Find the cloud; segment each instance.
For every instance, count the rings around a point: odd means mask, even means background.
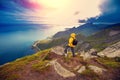
[[[41,24],[45,24],[49,25],[53,27],[54,26],[63,26],[62,28],[66,27],[70,27],[78,25],[78,21],[77,21],[79,18],[82,19],[89,17],[95,16],[100,14],[100,12],[98,8],[98,4],[99,5],[101,1],[99,0],[91,0],[93,1],[85,0],[51,0],[53,1],[47,0],[1,0],[0,3],[1,7],[0,5],[0,21],[1,21],[0,23],[11,24],[26,23]],[[37,11],[33,9],[38,9],[38,11]],[[54,7],[54,9],[52,8],[50,7]],[[42,3],[43,1],[43,5]]]
[[[80,20],[77,22],[82,23],[86,23],[86,20]]]
[[[11,12],[22,12],[26,9],[25,8],[21,6],[17,3],[16,4],[15,0],[1,0],[0,3],[0,11]]]
[[[34,10],[35,9],[42,9],[42,4],[41,6],[39,2],[38,4],[35,0],[34,1],[28,0],[14,0],[15,3],[20,5],[21,6],[25,8]]]
[[[100,8],[104,15],[105,14],[110,14],[116,12],[120,12],[120,0],[103,0],[103,3],[100,7]]]
[[[15,0],[1,0],[0,3],[0,24],[11,24],[22,23],[26,23],[29,21],[23,20],[18,20],[21,16],[18,15],[20,13],[24,13],[27,9],[21,6],[17,3],[16,4]],[[17,14],[17,15],[16,17],[15,14]]]
[[[120,15],[119,17],[120,13],[120,0],[103,0],[103,2],[101,6],[100,4],[100,9],[102,13],[98,16],[96,17],[94,17],[88,18],[89,19],[85,22],[91,22],[104,23],[120,23]]]

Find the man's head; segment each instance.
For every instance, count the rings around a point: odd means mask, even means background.
[[[76,34],[75,33],[71,33],[71,35],[70,36],[74,38],[76,37]]]

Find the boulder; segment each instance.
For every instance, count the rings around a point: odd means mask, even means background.
[[[55,60],[50,63],[54,66],[55,71],[61,76],[65,78],[70,77],[75,77],[76,75],[72,72],[71,72],[63,67],[62,65]]]
[[[89,65],[88,68],[92,70],[96,73],[101,74],[104,72],[102,71],[107,71],[107,70],[93,65]]]
[[[64,53],[64,48],[60,46],[55,46],[57,47],[53,47],[51,50],[51,52],[53,52],[58,55],[63,55]]]
[[[116,42],[118,43],[112,45],[108,47],[102,51],[98,53],[99,56],[104,57],[104,56],[112,58],[116,57],[120,57],[120,42]]]
[[[81,53],[80,56],[82,56],[84,60],[92,58],[99,57],[97,55],[97,51],[95,49],[91,49],[87,52],[83,51],[79,53]]]

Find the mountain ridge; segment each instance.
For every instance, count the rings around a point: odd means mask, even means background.
[[[89,36],[99,31],[107,28],[108,24],[96,24],[90,23],[86,23],[82,25],[79,25],[81,26],[71,28],[64,31],[57,32],[53,37],[53,38],[62,37],[64,33],[65,36],[67,36],[71,33],[73,32],[77,34],[81,34],[85,36]]]

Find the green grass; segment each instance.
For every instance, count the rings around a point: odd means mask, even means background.
[[[18,62],[16,62],[10,63],[2,67],[0,67],[0,77],[1,75],[0,80],[1,78],[1,77],[6,79],[4,80],[18,80],[16,79],[20,77],[19,76],[16,72],[23,70],[23,69],[26,64],[26,62],[22,61]]]
[[[42,44],[47,43],[48,43],[52,40],[50,40],[44,39],[46,40],[41,40],[40,43]]]
[[[50,65],[48,65],[49,61],[48,62],[48,58],[50,50],[51,49],[46,49],[48,50],[44,50],[41,52],[36,53],[35,56],[39,57],[38,56],[40,57],[36,60],[39,60],[39,62],[35,64],[32,65],[32,69],[38,72],[43,72],[48,69]]]
[[[17,75],[17,72],[24,70],[25,66],[33,61],[37,61],[35,60],[40,61],[41,61],[41,65],[42,63],[43,65],[42,60],[44,63],[44,59],[45,60],[47,56],[50,51],[50,49],[46,49],[48,50],[45,50],[38,52],[35,54],[23,57],[23,58],[16,59],[16,60],[12,62],[8,62],[10,63],[4,65],[0,67],[0,80],[2,76],[2,80],[4,78],[7,80],[16,80],[16,77],[17,79],[19,75]],[[37,64],[35,66],[37,67]],[[40,65],[40,62],[39,64],[38,65]],[[46,61],[45,62],[46,64]]]
[[[49,63],[49,61],[45,60],[46,61],[41,61],[37,63],[32,65],[32,69],[35,71],[39,72],[43,72],[48,70],[50,66]]]
[[[115,61],[117,62],[120,62],[120,57],[115,57]]]
[[[64,61],[66,62],[70,62],[70,61],[72,57],[72,53],[70,52],[68,52],[66,57],[64,57]]]
[[[105,43],[103,44],[94,44],[93,47],[94,48],[99,52],[105,49],[105,48],[109,45]]]
[[[81,73],[80,74],[80,75],[92,78],[92,80],[98,80],[99,76],[94,72],[88,68],[86,70]]]
[[[11,76],[7,77],[8,78],[4,80],[17,80],[20,76],[16,74],[11,74]]]
[[[117,68],[120,67],[120,63],[119,65],[117,62],[105,62],[104,64],[108,66],[113,68]]]
[[[112,58],[108,58],[107,57],[103,58],[99,58],[96,60],[109,68],[120,68],[120,63],[115,61],[116,60]]]
[[[41,43],[38,44],[38,46],[41,50],[48,49],[55,46],[63,44],[66,42],[67,42],[67,38],[65,37],[61,37],[63,38],[59,38],[53,39],[47,42]]]

